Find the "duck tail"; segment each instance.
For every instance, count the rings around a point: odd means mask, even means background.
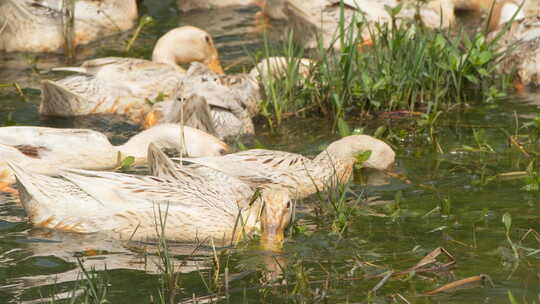
[[[44,80],[42,83],[42,98],[39,109],[40,115],[59,116],[63,116],[65,117],[81,115],[85,115],[90,113],[89,105],[91,104],[88,100],[79,94],[71,87],[69,82],[65,83],[60,81]]]
[[[148,163],[151,175],[170,180],[176,180],[182,177],[177,173],[175,169],[176,165],[172,161],[156,144],[150,143],[148,147],[148,156],[147,154]]]
[[[150,143],[148,147],[148,153],[147,157],[148,161],[148,165],[150,169],[151,175],[152,175],[168,180],[172,181],[183,180],[190,179],[188,180],[201,179],[198,175],[193,172],[190,172],[188,168],[182,168],[174,163],[156,144]]]
[[[42,208],[41,204],[37,203],[44,200],[46,196],[45,192],[35,183],[36,178],[33,173],[18,165],[14,161],[7,160],[6,163],[13,173],[15,177],[18,190],[19,190],[20,200],[23,206],[31,220],[36,218]]]
[[[173,114],[168,114],[166,119],[162,122],[177,123],[192,127],[193,128],[201,130],[213,135],[217,135],[213,120],[211,115],[210,106],[204,97],[194,94],[180,101],[176,101],[170,104],[168,111]]]

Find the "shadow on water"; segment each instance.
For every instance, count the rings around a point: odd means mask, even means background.
[[[401,295],[412,303],[508,303],[508,290],[522,303],[537,303],[540,292],[540,241],[528,237],[520,245],[533,250],[518,263],[513,259],[501,218],[507,211],[513,218],[510,238],[517,241],[530,229],[540,232],[539,193],[523,191],[524,181],[489,179],[501,173],[523,171],[530,161],[508,143],[509,135],[516,133],[516,117],[520,126],[540,115],[540,94],[532,93],[523,98],[516,98],[495,104],[479,105],[446,116],[438,123],[436,136],[441,152],[424,135],[413,132],[415,122],[411,120],[396,122],[381,120],[366,122],[352,120],[351,127],[364,128],[369,135],[381,124],[391,124],[394,134],[389,137],[397,152],[396,171],[407,179],[387,178],[377,185],[351,184],[350,191],[369,197],[367,201],[353,206],[351,219],[343,233],[336,233],[332,211],[320,211],[321,203],[315,196],[303,201],[299,209],[296,224],[279,258],[266,255],[249,243],[235,250],[225,249],[216,254],[218,262],[225,263],[229,272],[228,299],[214,298],[226,302],[346,302],[403,303],[397,295]],[[97,235],[75,235],[31,229],[16,198],[4,195],[0,199],[0,302],[17,303],[46,298],[51,294],[65,295],[81,278],[76,258],[83,258],[87,269],[94,267],[108,277],[110,303],[147,303],[159,285],[155,246],[151,244],[125,244],[105,239]],[[157,37],[175,25],[192,24],[206,29],[214,36],[225,66],[245,67],[251,64],[246,52],[261,48],[262,38],[254,23],[255,7],[178,13],[172,1],[146,1],[140,11],[155,18],[156,23],[145,30],[129,55],[148,58]],[[0,82],[17,82],[23,87],[26,101],[12,88],[0,88],[0,122],[14,121],[18,124],[98,129],[118,143],[137,132],[138,128],[123,122],[120,118],[101,116],[72,119],[42,118],[37,114],[39,79],[60,76],[46,71],[51,67],[62,65],[62,58],[56,56],[0,55]],[[278,135],[272,134],[265,125],[257,125],[257,137],[250,145],[315,155],[338,136],[331,132],[328,121],[316,119],[292,119],[285,122]],[[200,248],[195,253],[192,246],[173,244],[171,253],[178,264],[183,298],[210,295],[225,287],[209,284],[216,271],[216,258],[211,248]],[[446,248],[457,260],[456,268],[449,272],[418,274],[391,280],[380,290],[380,297],[372,291],[381,280],[381,272],[407,270],[428,253],[439,246]],[[421,294],[448,282],[481,274],[489,275],[495,286],[426,298]],[[126,55],[121,51],[127,33],[82,49],[77,61],[107,55]],[[283,281],[275,282],[265,269],[283,272]],[[493,151],[471,148],[480,147],[478,131]],[[222,267],[218,278],[225,276]]]

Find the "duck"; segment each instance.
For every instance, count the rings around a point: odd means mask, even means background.
[[[66,117],[93,114],[112,114],[125,115],[130,121],[142,123],[146,114],[150,111],[152,102],[174,95],[185,73],[180,64],[197,61],[209,66],[214,72],[223,73],[219,60],[218,52],[210,35],[204,30],[191,26],[182,26],[169,31],[158,40],[154,48],[151,60],[132,58],[112,57],[100,58],[86,61],[79,67],[67,67],[57,68],[53,70],[77,72],[77,74],[58,80],[43,80],[42,85],[42,97],[39,109],[40,115]]]
[[[219,192],[220,194],[238,202],[249,202],[258,189],[259,184],[262,184],[260,179],[255,182],[253,182],[248,179],[242,179],[211,168],[206,166],[188,166],[175,162],[164,153],[161,148],[154,144],[150,144],[148,148],[148,154],[147,156],[150,175],[164,179],[173,181],[177,180],[181,180],[185,178],[198,179],[205,182],[210,188]]]
[[[540,87],[540,19],[539,15],[527,16],[520,10],[521,6],[518,2],[510,1],[502,1],[495,6],[489,25],[490,34],[488,35],[488,39],[496,39],[497,45],[499,51],[504,51],[510,48],[511,52],[506,53],[500,62],[497,67],[498,71],[505,74],[514,74],[514,85],[518,92],[522,91],[526,86],[535,87]],[[507,27],[504,26],[511,22]]]
[[[340,0],[315,0],[311,1],[293,0],[267,0],[262,12],[271,18],[284,19],[294,19],[296,25],[301,28],[303,33],[307,29],[313,31],[314,35],[303,36],[305,46],[309,48],[316,48],[320,40],[325,48],[332,47],[336,49],[342,49],[340,39],[336,39],[339,29],[341,15]],[[454,7],[452,0],[431,0],[417,8],[417,2],[411,1],[383,0],[379,1],[363,0],[343,0],[345,23],[347,27],[356,17],[356,21],[364,20],[368,23],[382,23],[391,24],[391,17],[385,8],[387,6],[392,8],[396,7],[401,3],[405,4],[398,14],[398,18],[414,19],[418,11],[420,18],[425,25],[431,28],[447,28],[455,22]],[[363,44],[371,45],[372,41],[370,29],[366,26],[362,33],[357,33],[363,40]]]
[[[483,0],[454,0],[454,6],[456,10],[461,10],[478,12],[483,13],[489,13],[493,6],[502,5],[512,3],[518,6],[522,6],[521,13],[527,16],[538,15],[540,12],[540,2],[533,0]]]
[[[286,191],[278,188],[268,188],[260,190],[260,196],[242,204],[223,195],[213,189],[200,179],[185,175],[182,179],[170,180],[157,177],[75,169],[65,169],[60,171],[56,178],[32,172],[8,160],[9,166],[16,176],[21,202],[33,226],[66,232],[87,234],[94,233],[104,234],[108,237],[121,240],[149,241],[161,239],[171,241],[229,245],[255,233],[260,233],[270,240],[283,241],[284,231],[290,220],[291,214],[290,200]]]
[[[248,134],[254,134],[254,127],[252,118],[258,114],[261,97],[260,92],[262,86],[273,80],[283,77],[288,73],[288,69],[297,69],[299,77],[298,83],[309,76],[310,70],[314,63],[311,59],[303,58],[269,57],[263,59],[247,73],[220,75],[212,71],[206,66],[196,62],[191,64],[177,94],[175,99],[164,101],[156,104],[150,113],[145,117],[144,126],[148,127],[160,123],[180,123],[203,130],[222,139],[227,137]]]
[[[489,20],[488,21],[488,32],[493,32],[503,27],[507,23],[513,21],[521,20],[526,17],[525,12],[522,8],[520,2],[516,0],[501,0],[503,1],[498,1],[493,4],[493,10]]]
[[[389,145],[382,141],[367,135],[351,135],[333,142],[323,151],[313,159],[294,153],[262,149],[255,149],[214,157],[191,158],[175,159],[189,165],[172,165],[164,161],[156,162],[154,155],[149,162],[150,170],[157,176],[165,176],[174,177],[173,171],[182,170],[186,167],[207,179],[222,179],[220,183],[226,187],[238,189],[239,197],[247,194],[250,190],[240,183],[245,183],[250,187],[277,185],[288,191],[291,199],[301,199],[319,191],[323,191],[335,185],[347,183],[351,176],[358,155],[364,152],[370,151],[369,157],[362,165],[367,168],[384,171],[390,169],[395,161],[395,153]],[[233,178],[235,180],[224,182],[229,178]]]
[[[132,137],[124,144],[117,146],[112,145],[104,134],[96,131],[85,129],[71,129],[25,126],[13,126],[0,128],[0,190],[7,192],[13,192],[9,186],[15,182],[15,178],[6,161],[14,161],[30,171],[42,174],[53,175],[57,173],[60,168],[73,168],[99,170],[105,170],[117,168],[122,160],[129,156],[133,157],[133,165],[143,165],[147,163],[147,150],[150,143],[154,143],[163,148],[175,150],[187,156],[216,156],[230,152],[230,147],[222,141],[211,135],[199,130],[174,124],[161,124],[141,132]]]
[[[183,12],[187,12],[191,10],[198,9],[216,9],[228,7],[237,7],[253,5],[259,4],[257,0],[177,0],[178,8]]]
[[[3,0],[0,5],[0,51],[11,52],[56,53],[63,53],[66,40],[62,23],[67,19],[65,10],[62,6],[63,0]],[[109,35],[133,28],[138,16],[136,0],[79,0],[74,3],[73,47],[86,44]]]
[[[453,0],[454,6],[456,10],[465,11],[484,12],[488,12],[493,4],[494,0]]]

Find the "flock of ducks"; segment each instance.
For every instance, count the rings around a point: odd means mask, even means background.
[[[217,50],[211,36],[203,30],[192,26],[184,26],[170,30],[156,42],[151,60],[111,57],[89,60],[76,67],[59,67],[54,70],[74,72],[72,76],[57,80],[42,81],[42,98],[39,111],[42,115],[67,117],[94,114],[117,114],[146,129],[119,146],[113,146],[103,134],[91,130],[17,126],[0,128],[0,188],[13,192],[11,185],[16,181],[21,202],[33,226],[77,233],[106,233],[117,239],[147,240],[162,237],[175,241],[232,243],[258,231],[264,241],[281,242],[291,217],[291,202],[349,180],[358,154],[367,151],[372,153],[362,166],[387,171],[395,161],[395,153],[386,143],[365,135],[349,136],[336,141],[313,159],[289,152],[257,149],[228,154],[232,149],[221,140],[228,136],[254,133],[252,118],[258,114],[261,81],[284,74],[292,60],[279,57],[266,58],[246,74],[226,75],[221,67]],[[457,0],[434,0],[415,9],[423,22],[432,27],[446,27],[454,23],[454,9],[489,10],[494,7],[490,29],[493,36],[510,20],[510,30],[501,37],[501,45],[517,45],[520,51],[507,57],[501,67],[506,70],[511,62],[517,63],[518,75],[523,83],[540,85],[540,18],[527,12],[536,10],[532,5],[511,0],[503,0],[492,5],[492,0],[461,1]],[[0,5],[0,50],[8,52],[60,52],[66,45],[63,32],[66,12],[59,0],[4,0]],[[266,1],[244,0],[210,1],[179,1],[180,10],[200,8],[258,4],[269,19],[298,18],[327,38],[337,28],[339,4],[338,0],[270,0]],[[73,47],[132,27],[137,17],[136,0],[81,0],[75,2]],[[370,22],[390,22],[384,5],[397,6],[397,0],[345,0],[345,17],[351,19],[359,13]],[[148,165],[150,174],[146,176],[103,171],[117,169],[122,160],[131,156],[136,165]],[[294,63],[302,75],[307,75],[313,62],[307,59],[297,59]],[[173,150],[182,155],[180,159],[170,159],[161,149]],[[399,13],[404,19],[413,13],[409,7]],[[367,33],[357,33],[369,39]],[[324,39],[330,46],[333,40]]]

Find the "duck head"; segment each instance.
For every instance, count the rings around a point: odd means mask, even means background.
[[[389,145],[378,139],[365,135],[354,135],[345,137],[330,144],[327,149],[320,154],[318,158],[327,155],[335,159],[338,159],[353,164],[356,160],[357,154],[367,151],[371,151],[369,158],[364,162],[364,166],[378,170],[385,170],[391,167],[395,160],[395,153]]]
[[[219,61],[218,52],[210,35],[205,31],[196,27],[190,26],[183,26],[171,30],[161,37],[156,44],[152,56],[153,61],[179,66],[179,64],[185,64],[193,62],[200,62],[210,67],[215,72],[219,74],[224,73]]]
[[[260,220],[261,222],[261,239],[264,245],[272,247],[279,246],[283,243],[284,239],[285,231],[290,221],[292,213],[291,202],[288,191],[277,186],[275,187],[269,187],[262,190],[261,194],[261,198],[263,202]]]

